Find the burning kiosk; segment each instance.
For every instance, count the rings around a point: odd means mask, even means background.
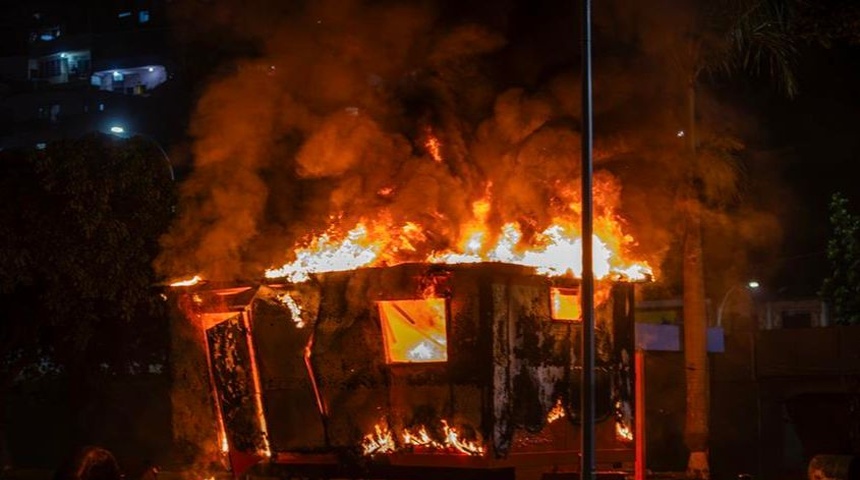
[[[456,477],[469,478],[539,478],[545,473],[577,471],[580,435],[578,426],[581,331],[577,279],[539,275],[533,268],[503,263],[441,264],[411,263],[316,274],[301,282],[269,281],[253,285],[232,286],[199,285],[175,290],[179,312],[203,331],[212,398],[218,425],[213,425],[224,451],[258,454],[263,460],[258,467],[273,476],[392,478]],[[601,469],[633,469],[634,368],[634,282],[602,280],[596,283],[596,460]]]

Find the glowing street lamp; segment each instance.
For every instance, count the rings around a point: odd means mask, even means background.
[[[159,150],[165,161],[167,166],[171,181],[175,181],[175,176],[171,160],[166,151],[164,150],[159,141],[147,134],[139,132],[133,132],[133,135],[143,138],[154,145]],[[125,135],[126,131],[122,125],[116,124],[109,127],[109,131],[113,134],[120,137],[127,138]]]
[[[728,289],[724,295],[718,307],[716,317],[716,326],[721,328],[722,324],[722,316],[724,309],[726,303],[731,294],[740,289],[754,290],[760,287],[760,282],[752,280],[744,284],[737,284]]]

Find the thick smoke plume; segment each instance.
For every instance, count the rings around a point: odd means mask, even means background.
[[[179,21],[193,18],[197,29],[185,32],[190,38],[233,47],[236,59],[216,73],[202,94],[192,120],[194,172],[183,186],[180,217],[163,241],[163,252],[156,265],[169,278],[200,274],[212,279],[258,278],[264,269],[284,263],[297,243],[334,225],[347,231],[360,219],[386,217],[394,226],[416,221],[424,229],[424,249],[448,249],[473,217],[472,202],[485,197],[491,201],[489,226],[516,221],[527,236],[546,228],[552,218],[579,201],[580,149],[578,34],[565,30],[563,35],[523,30],[522,19],[542,12],[524,12],[514,4],[498,4],[493,12],[457,19],[442,2],[374,2],[325,0],[284,6],[275,1],[235,9],[228,4],[187,5],[176,13]],[[667,99],[680,99],[656,54],[641,46],[663,47],[635,28],[627,10],[607,8],[597,31],[616,43],[617,51],[596,62],[595,95],[597,122],[595,162],[596,215],[619,208],[632,219],[630,227],[653,266],[671,245],[671,228],[667,226],[681,169],[673,168],[683,144],[674,137],[680,123]],[[575,12],[564,10],[559,21],[555,12],[543,12],[553,28],[576,24]],[[514,34],[553,43],[510,42]],[[428,144],[434,136],[439,142],[437,152]]]

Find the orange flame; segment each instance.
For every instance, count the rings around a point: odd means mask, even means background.
[[[412,449],[417,447],[423,450],[430,451],[480,456],[484,454],[484,448],[480,439],[468,440],[462,438],[462,433],[457,429],[448,425],[447,421],[442,418],[441,423],[443,439],[435,439],[429,434],[425,426],[419,425],[410,429],[404,429],[400,437],[403,443],[399,445],[395,442],[395,438],[384,422],[374,424],[374,431],[363,438],[362,447],[364,455],[373,455],[379,453],[391,453],[405,449]]]
[[[548,412],[547,419],[547,423],[552,423],[566,416],[566,413],[563,406],[561,398],[558,398],[553,408]]]
[[[374,427],[374,432],[365,436],[362,441],[363,455],[371,455],[383,453],[390,453],[395,451],[396,447],[392,434],[385,425],[376,424]]]
[[[229,453],[229,443],[226,430],[221,412],[219,407],[217,416],[218,426],[218,430],[217,434],[220,439],[220,449],[221,453],[225,454]]]
[[[556,218],[549,227],[534,235],[530,246],[521,246],[523,234],[518,224],[512,222],[504,225],[499,234],[493,236],[485,223],[490,209],[488,201],[480,200],[473,204],[474,219],[464,230],[456,251],[432,252],[422,259],[426,262],[452,264],[491,262],[509,263],[532,267],[540,274],[552,276],[572,275],[579,278],[582,273],[581,257],[582,244],[578,226],[571,220]],[[409,222],[402,225],[392,225],[387,222],[365,219],[343,234],[338,235],[335,226],[293,251],[295,260],[280,267],[267,270],[264,275],[268,278],[284,278],[292,282],[304,282],[313,273],[351,270],[362,267],[393,265],[416,259],[418,245],[426,239],[425,233],[417,223]],[[632,238],[621,234],[617,221],[604,219],[595,225],[593,239],[593,272],[596,279],[612,278],[619,280],[645,280],[651,277],[652,269],[647,263],[626,260],[621,255],[624,246],[632,243]]]
[[[180,287],[193,286],[197,284],[203,280],[199,275],[195,275],[191,278],[177,281],[170,284],[171,287]]]
[[[431,448],[432,449],[440,449],[444,447],[432,439],[427,432],[426,427],[422,426],[418,427],[417,431],[413,432],[408,429],[404,431],[402,436],[404,444]]]
[[[368,221],[359,223],[339,239],[334,228],[310,241],[306,247],[298,248],[294,251],[296,260],[279,268],[266,271],[266,278],[283,278],[296,283],[308,280],[310,273],[322,272],[347,271],[366,266],[384,264],[402,251],[414,251],[413,242],[421,240],[423,235],[419,225],[409,222],[396,228],[382,222],[375,223]]]
[[[287,293],[277,296],[278,301],[279,301],[290,310],[292,320],[298,328],[303,328],[305,324],[302,318],[302,307]]]
[[[427,138],[424,144],[425,147],[435,162],[440,163],[444,160],[443,159],[441,153],[441,147],[442,145],[440,141],[433,133],[432,129],[428,126],[425,130]]]
[[[433,251],[428,239],[439,237],[439,232],[426,230],[416,221],[397,223],[386,210],[375,218],[364,218],[348,230],[333,224],[323,233],[307,239],[291,253],[295,260],[280,267],[266,270],[266,278],[284,278],[292,282],[306,281],[312,273],[353,270],[357,268],[392,265],[412,261],[452,264],[487,262],[509,263],[532,267],[541,275],[582,277],[581,204],[568,200],[574,193],[562,189],[558,194],[558,201],[553,208],[560,210],[542,231],[533,231],[533,225],[524,225],[523,221],[503,223],[498,230],[490,225],[493,211],[492,183],[488,181],[483,197],[472,201],[471,219],[461,225],[458,238],[448,239],[453,248],[443,251]],[[622,221],[610,206],[618,203],[618,188],[612,181],[595,184],[595,205],[603,205],[595,210],[592,243],[593,272],[596,279],[631,280],[647,280],[654,274],[646,262],[628,260],[625,255],[634,242],[633,238],[623,232]],[[428,137],[433,139],[432,131],[428,130]],[[528,227],[527,235],[522,229]]]
[[[445,442],[447,446],[455,448],[459,452],[472,455],[482,455],[484,451],[483,447],[476,441],[471,441],[460,439],[458,431],[456,429],[449,427],[446,421],[442,419],[443,428],[445,435]]]
[[[620,421],[616,421],[616,435],[620,440],[629,441],[633,441],[634,437],[632,430],[627,425]]]

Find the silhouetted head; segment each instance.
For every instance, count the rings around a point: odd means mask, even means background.
[[[55,472],[54,480],[122,480],[123,476],[118,464],[111,452],[103,448],[94,446],[85,446],[69,459]]]

